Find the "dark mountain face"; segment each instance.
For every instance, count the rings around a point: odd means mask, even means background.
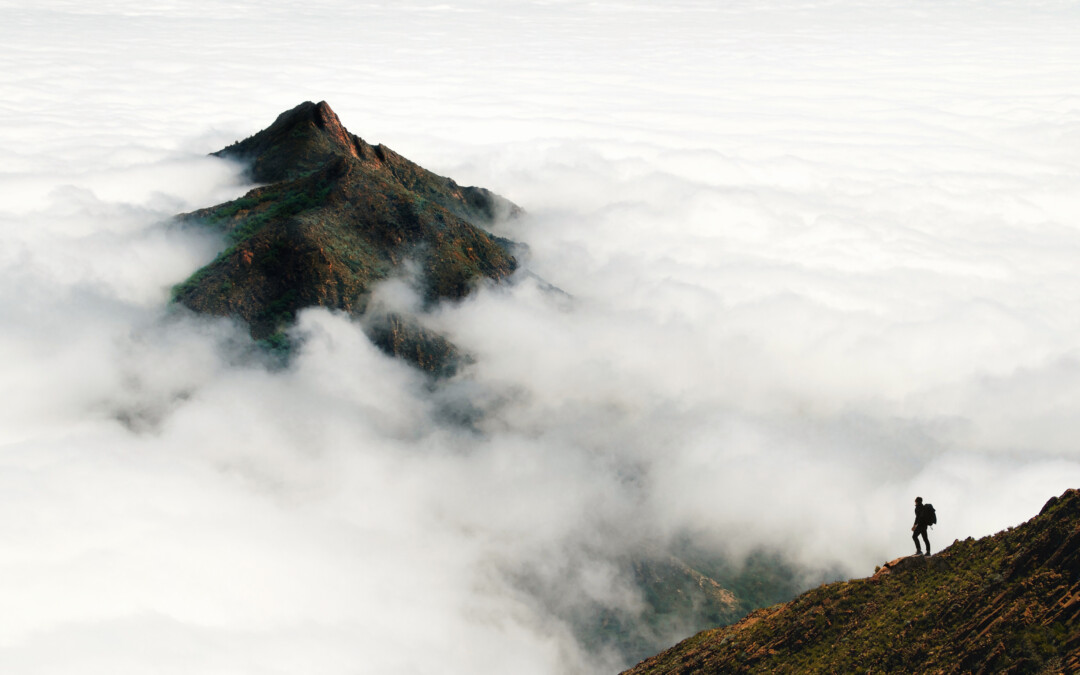
[[[633,675],[737,673],[1072,673],[1080,671],[1080,491],[1072,490],[1050,500],[1038,516],[1024,524],[982,539],[959,541],[933,557],[908,557],[887,563],[871,578],[824,585],[789,602],[758,610],[733,626],[704,631],[626,672]]]
[[[267,183],[236,200],[187,214],[180,218],[222,229],[230,245],[219,257],[173,289],[175,300],[198,312],[240,318],[249,324],[254,338],[278,343],[299,309],[318,305],[365,317],[368,333],[379,346],[431,372],[444,373],[452,368],[458,352],[443,338],[420,327],[414,319],[398,315],[375,316],[368,312],[371,290],[378,281],[407,273],[406,263],[412,263],[419,292],[427,303],[464,298],[481,281],[501,282],[517,269],[513,243],[482,229],[499,219],[520,215],[519,207],[485,189],[459,186],[452,180],[432,173],[380,145],[372,146],[347,131],[327,104],[306,102],[280,115],[270,127],[214,154],[247,163],[253,180]]]

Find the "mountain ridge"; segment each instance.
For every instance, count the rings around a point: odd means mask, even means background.
[[[984,538],[959,540],[932,557],[911,556],[887,562],[870,577],[822,585],[790,601],[754,611],[733,625],[703,631],[625,671],[623,675],[679,675],[721,673],[1055,673],[1080,671],[1080,491],[1070,490],[1049,500],[1038,515],[1023,524]]]
[[[272,183],[293,179],[320,168],[335,157],[355,159],[368,168],[389,173],[404,187],[435,201],[456,215],[466,220],[490,223],[501,217],[515,217],[524,213],[517,205],[485,188],[459,185],[451,179],[431,172],[408,160],[382,144],[371,145],[346,129],[337,115],[325,101],[314,103],[307,101],[279,115],[268,128],[211,154],[218,157],[234,160],[248,165],[248,175],[257,183]]]

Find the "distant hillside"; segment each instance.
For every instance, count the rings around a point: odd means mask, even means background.
[[[237,317],[249,324],[253,338],[283,345],[285,331],[301,308],[319,306],[341,310],[363,318],[369,335],[378,346],[432,373],[452,371],[458,355],[454,346],[440,336],[424,329],[412,316],[370,313],[369,300],[375,283],[394,276],[412,279],[425,303],[464,298],[480,281],[500,282],[515,271],[514,243],[484,230],[498,219],[517,216],[521,208],[482,188],[464,187],[418,166],[381,145],[372,146],[347,131],[327,104],[306,102],[280,115],[269,128],[213,154],[245,163],[253,180],[266,184],[236,200],[181,216],[181,220],[222,230],[229,245],[214,261],[174,288],[174,300],[200,313]]]
[[[1022,525],[979,540],[958,541],[932,558],[910,557],[887,562],[873,577],[820,586],[791,601],[754,612],[734,625],[702,632],[626,671],[630,675],[752,673],[1068,673],[1080,672],[1080,491],[1071,490],[1049,501],[1038,516]]]
[[[758,551],[739,563],[731,562],[713,552],[698,550],[687,544],[675,544],[665,551],[614,560],[620,571],[625,574],[637,590],[641,603],[636,609],[597,606],[591,607],[573,603],[569,606],[548,605],[547,610],[567,621],[584,648],[590,651],[614,650],[626,665],[642,659],[683,636],[706,627],[732,623],[757,608],[791,598],[804,587],[806,571],[797,569],[781,556]],[[552,594],[540,592],[546,598]]]

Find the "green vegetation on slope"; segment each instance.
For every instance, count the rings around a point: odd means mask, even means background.
[[[1048,503],[1041,514],[1024,525],[978,540],[959,541],[932,558],[914,557],[892,561],[870,578],[819,586],[788,603],[756,611],[735,625],[703,632],[627,671],[634,675],[709,673],[1025,673],[1076,672],[1080,665],[1080,492],[1072,490]]]

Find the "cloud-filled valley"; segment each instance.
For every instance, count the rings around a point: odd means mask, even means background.
[[[1015,525],[1080,478],[1080,50],[1074,38],[1080,16],[1071,3],[729,3],[676,2],[660,10],[639,2],[414,3],[395,8],[327,2],[104,2],[91,10],[57,0],[30,8],[0,3],[0,377],[0,598],[0,669],[18,673],[616,672],[626,656],[581,645],[575,622],[607,608],[631,617],[645,606],[626,562],[687,546],[735,564],[757,550],[780,554],[811,582],[829,574],[866,576],[879,562],[908,553],[912,497],[922,495],[939,508],[934,547]],[[278,113],[304,100],[328,100],[351,131],[464,185],[486,186],[526,208],[526,217],[496,225],[496,233],[528,245],[522,274],[435,309],[425,320],[473,357],[459,375],[438,385],[379,351],[349,317],[317,309],[299,315],[294,359],[282,368],[253,344],[244,327],[170,305],[170,289],[219,252],[221,240],[171,217],[240,196],[248,189],[238,166],[205,156],[268,125]],[[414,304],[405,284],[387,283],[378,296],[387,303]]]

